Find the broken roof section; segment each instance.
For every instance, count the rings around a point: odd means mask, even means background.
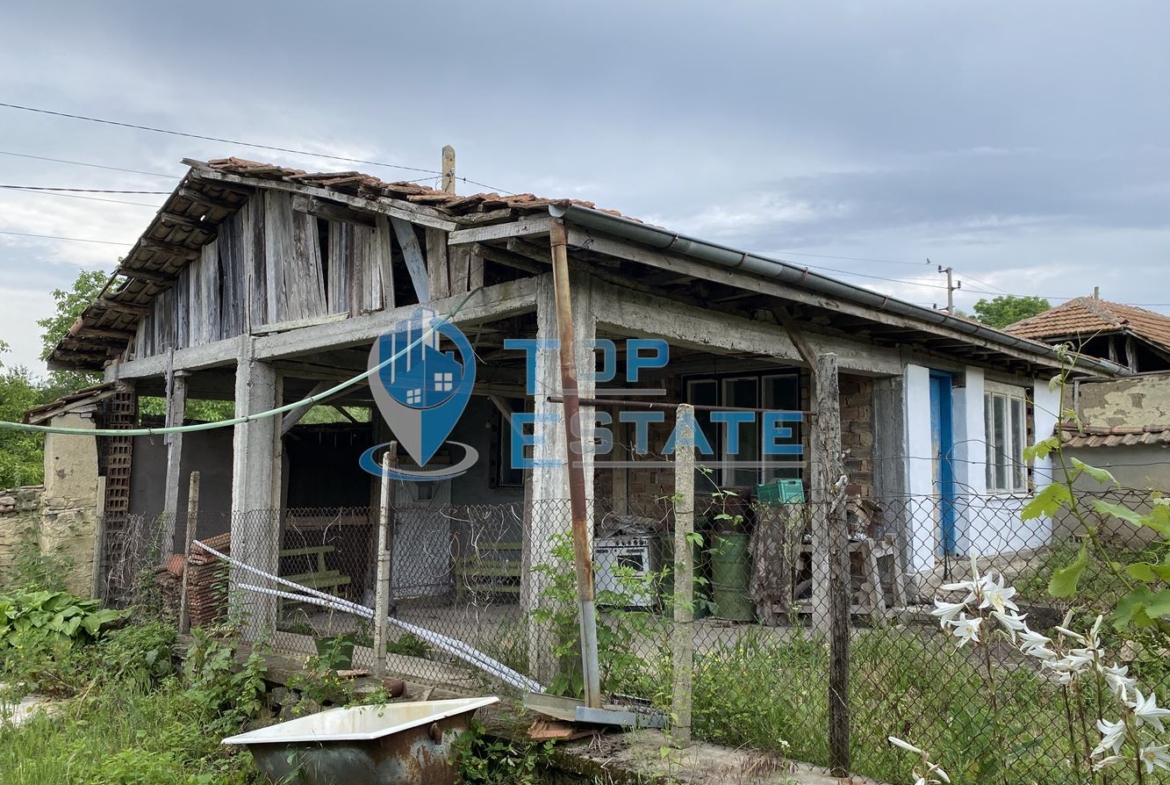
[[[458,196],[409,182],[390,183],[359,172],[310,173],[282,166],[228,158],[205,162],[185,160],[190,169],[121,264],[99,297],[87,308],[49,358],[50,368],[99,369],[125,351],[157,296],[174,284],[181,270],[200,255],[201,248],[216,237],[217,228],[262,188],[289,192],[309,205],[358,218],[383,215],[451,233],[450,243],[516,242],[525,223],[533,224],[528,234],[546,233],[550,215],[581,229],[569,236],[579,258],[602,274],[607,264],[657,269],[655,280],[645,280],[656,292],[715,307],[747,297],[773,296],[772,308],[793,305],[806,311],[806,318],[820,329],[839,330],[878,345],[896,346],[906,343],[966,360],[1003,365],[1013,370],[1059,367],[1053,347],[927,308],[922,308],[791,264],[654,227],[578,200],[554,200],[526,194]],[[1114,362],[1086,358],[1079,369],[1104,376],[1127,372]],[[628,244],[646,251],[630,253]]]
[[[1082,297],[1071,300],[1037,315],[1017,322],[1005,328],[1005,332],[1025,338],[1051,343],[1108,334],[1131,334],[1170,352],[1170,317],[1137,307],[1088,297]]]

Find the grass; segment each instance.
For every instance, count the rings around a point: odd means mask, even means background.
[[[1081,542],[1075,539],[1064,539],[1037,555],[1013,583],[1021,597],[1029,601],[1049,605],[1058,604],[1062,609],[1074,607],[1091,614],[1111,612],[1125,591],[1106,565],[1095,553],[1078,581],[1078,591],[1074,597],[1057,600],[1048,594],[1048,584],[1054,571],[1068,565],[1076,558]],[[1165,546],[1160,543],[1153,543],[1142,548],[1132,548],[1115,545],[1106,542],[1104,546],[1110,559],[1123,565],[1142,561],[1161,562],[1165,554]]]
[[[248,754],[230,753],[219,747],[219,735],[206,730],[206,714],[190,705],[177,678],[170,678],[155,689],[124,683],[104,688],[94,694],[65,703],[56,713],[39,713],[20,727],[0,726],[0,767],[5,785],[67,785],[72,782],[93,785],[153,785],[160,782],[184,785],[246,785],[263,782]]]
[[[1076,782],[1070,765],[1064,705],[1059,688],[1028,667],[1010,664],[996,669],[999,698],[1009,725],[1007,733],[1013,761],[1004,779],[990,774],[1000,756],[992,743],[992,713],[978,664],[967,650],[959,650],[930,630],[916,631],[890,628],[859,632],[851,651],[850,691],[852,768],[860,774],[894,783],[908,783],[915,759],[887,743],[887,736],[897,736],[931,751],[958,785],[975,785],[986,782],[1026,785],[1039,782]],[[781,753],[789,758],[824,765],[828,762],[827,650],[809,638],[782,639],[766,629],[747,629],[741,638],[697,657],[693,691],[693,725],[696,738],[729,746]],[[1133,771],[1118,771],[1110,781],[1116,785],[1133,782]],[[654,677],[660,685],[670,685],[668,671]],[[1145,783],[1170,782],[1157,776],[1146,778]]]
[[[233,671],[234,648],[205,637],[197,665],[177,673],[170,655],[175,632],[163,623],[149,622],[106,633],[98,641],[66,643],[49,637],[29,636],[0,651],[0,680],[10,685],[0,702],[13,703],[30,690],[54,696],[50,709],[39,712],[19,726],[0,722],[0,779],[7,785],[145,785],[164,782],[185,785],[251,785],[263,781],[249,754],[222,749],[218,741],[256,714],[263,685],[252,661],[242,672]]]

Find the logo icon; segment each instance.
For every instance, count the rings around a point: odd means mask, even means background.
[[[387,475],[394,479],[424,481],[448,479],[462,475],[478,460],[478,452],[469,445],[453,441],[449,443],[464,449],[463,459],[456,464],[432,470],[422,470],[444,444],[467,406],[475,383],[474,353],[464,334],[430,309],[419,308],[376,341],[370,351],[368,369],[378,369],[368,378],[374,400],[388,425],[420,470],[393,468]],[[361,465],[364,470],[379,477],[385,472],[373,456],[389,443],[373,446],[361,456]],[[453,343],[458,354],[440,349],[443,337]]]

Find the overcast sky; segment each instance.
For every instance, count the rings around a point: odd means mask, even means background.
[[[963,286],[956,303],[968,311],[977,298],[1007,292],[1062,299],[1091,293],[1169,313],[1170,199],[1170,6],[1163,2],[785,2],[573,2],[257,3],[204,1],[195,7],[139,2],[8,4],[0,25],[0,102],[251,142],[436,169],[444,143],[457,147],[460,175],[509,191],[577,197],[690,234],[852,275],[843,278],[926,306],[946,301],[936,264],[954,267]],[[110,269],[145,227],[162,195],[107,195],[132,205],[0,190],[0,232],[105,240],[122,246],[0,235],[0,335],[15,351],[3,360],[41,370],[37,321],[52,312],[51,290],[69,285],[81,267]],[[131,190],[171,190],[184,170],[179,160],[237,155],[315,170],[350,169],[351,165],[0,108],[0,184]],[[159,173],[166,178],[16,157],[15,153]],[[383,180],[426,176],[363,165]]]

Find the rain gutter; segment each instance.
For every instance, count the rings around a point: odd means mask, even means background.
[[[995,329],[951,316],[942,311],[924,308],[813,272],[802,267],[687,236],[572,203],[559,203],[548,206],[550,214],[567,222],[657,249],[778,281],[871,308],[952,330],[984,341],[1031,354],[1042,360],[1058,364],[1062,361],[1054,347],[1014,336]],[[1076,368],[1110,376],[1130,376],[1129,368],[1103,359],[1082,356],[1077,358]]]

